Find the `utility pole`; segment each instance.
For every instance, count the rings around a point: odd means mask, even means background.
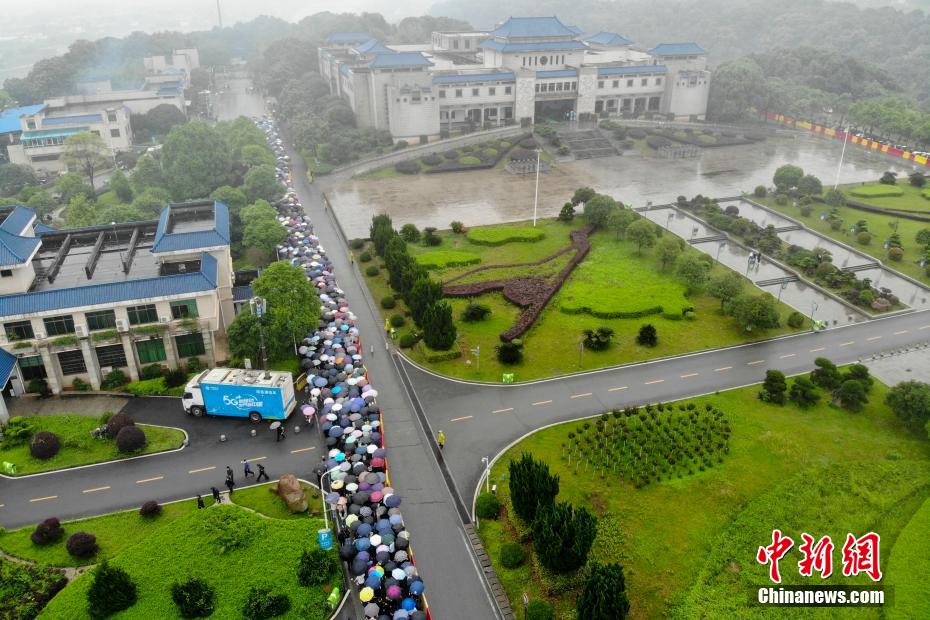
[[[250,301],[250,305],[253,313],[256,317],[259,325],[260,341],[260,346],[262,362],[262,369],[267,371],[267,356],[263,328],[263,318],[266,312],[266,300],[260,297],[253,297]]]
[[[534,204],[533,223],[533,227],[537,226],[536,225],[537,216],[538,200],[539,179],[540,167],[540,159],[541,151],[537,147],[536,152],[536,176],[535,189]]]
[[[220,0],[216,0],[217,13],[218,19],[218,24],[219,28],[223,29],[223,24],[221,11]]]
[[[848,125],[844,134],[844,142],[839,163],[838,165],[833,189],[836,190],[839,183],[840,175],[844,159],[846,147],[849,140],[849,131],[850,127]]]

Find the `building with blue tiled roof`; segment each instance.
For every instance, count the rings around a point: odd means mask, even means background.
[[[320,73],[329,82],[331,93],[345,98],[356,113],[359,125],[389,130],[397,140],[437,135],[446,129],[488,127],[546,118],[561,120],[583,114],[638,117],[651,116],[680,119],[704,119],[710,78],[706,63],[706,52],[694,43],[662,43],[649,52],[617,33],[603,32],[585,36],[578,29],[554,16],[536,17],[511,17],[488,32],[433,32],[428,43],[417,45],[388,45],[360,33],[334,33],[319,50]]]
[[[0,381],[15,394],[21,394],[33,379],[44,379],[54,393],[70,387],[76,378],[98,389],[105,374],[117,368],[133,380],[138,379],[141,367],[156,363],[175,368],[194,356],[211,365],[227,356],[226,330],[235,313],[228,207],[223,202],[208,200],[165,206],[158,220],[57,230],[38,224],[34,212],[22,206],[0,208],[0,349]],[[6,357],[12,355],[16,363],[7,368]]]

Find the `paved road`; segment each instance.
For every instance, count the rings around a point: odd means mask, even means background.
[[[614,408],[668,401],[761,382],[767,369],[778,369],[789,375],[812,370],[815,357],[826,357],[837,363],[851,363],[877,353],[927,345],[930,340],[930,311],[912,313],[829,330],[819,333],[807,333],[774,340],[585,374],[524,384],[486,386],[482,387],[433,375],[408,362],[404,364],[431,426],[445,431],[446,443],[444,456],[461,493],[469,503],[484,470],[481,458],[493,457],[518,438],[545,425],[597,414]]]

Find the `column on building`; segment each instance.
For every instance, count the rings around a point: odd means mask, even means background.
[[[212,334],[209,329],[203,329],[200,331],[204,344],[205,352],[208,362],[208,366],[212,367],[216,367],[216,360]]]
[[[138,362],[134,345],[130,336],[128,333],[120,334],[120,341],[124,349],[127,362],[127,366],[131,381],[137,381],[140,379]]]
[[[57,357],[50,352],[49,348],[44,346],[39,349],[47,375],[46,380],[52,393],[57,394],[61,393],[63,384],[59,366],[57,362]]]
[[[171,368],[180,368],[181,366],[174,337],[170,330],[166,330],[163,337],[165,342],[165,349],[167,357],[168,366]]]
[[[88,338],[81,338],[80,344],[90,385],[93,390],[100,390],[101,378],[99,365],[93,348]]]

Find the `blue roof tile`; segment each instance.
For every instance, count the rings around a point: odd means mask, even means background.
[[[650,53],[657,56],[695,55],[703,55],[707,52],[695,43],[691,42],[685,43],[661,43],[651,50]]]
[[[324,42],[332,44],[340,44],[363,43],[372,38],[371,36],[366,33],[356,32],[337,32],[330,34]]]
[[[634,65],[632,66],[617,66],[601,67],[597,69],[598,76],[615,75],[631,75],[642,74],[667,73],[667,67],[663,65]]]
[[[37,221],[34,225],[33,229],[36,235],[40,235],[46,233],[52,232],[56,232],[59,230],[57,229]]]
[[[577,69],[564,69],[562,70],[538,71],[535,73],[537,79],[552,78],[577,77]]]
[[[497,72],[493,73],[476,73],[466,74],[446,75],[438,76],[433,78],[433,84],[449,84],[494,81],[514,81],[515,79],[513,72]]]
[[[0,349],[0,381],[5,386],[10,377],[17,362],[17,357],[3,349]]]
[[[571,50],[578,49],[587,49],[588,47],[585,43],[575,40],[568,40],[541,42],[523,43],[502,43],[489,39],[480,42],[479,46],[484,48],[491,49],[503,52],[526,52],[549,51]]]
[[[65,137],[90,130],[88,126],[82,126],[80,127],[67,127],[59,129],[55,129],[41,130],[24,132],[20,135],[22,140],[55,138],[58,137]]]
[[[215,290],[217,286],[217,260],[208,253],[202,253],[201,258],[201,268],[199,272],[147,278],[123,282],[116,282],[70,288],[0,296],[0,317],[52,311],[71,308],[107,304],[136,300],[187,294]]]
[[[14,235],[22,235],[23,233],[33,221],[36,216],[36,212],[20,205],[13,207],[11,212],[7,216],[0,225],[0,229],[5,231]]]
[[[521,38],[556,36],[576,36],[578,32],[562,23],[556,16],[549,17],[511,17],[499,27],[490,33],[491,36],[509,38]]]
[[[353,50],[360,54],[369,54],[376,53],[374,54],[388,53],[386,54],[396,53],[395,50],[389,48],[381,42],[375,39],[371,39],[366,42],[353,48]]]
[[[23,264],[29,261],[41,243],[40,239],[36,237],[25,237],[12,234],[0,228],[0,266],[4,267]]]
[[[253,290],[251,285],[245,285],[243,286],[236,286],[232,288],[233,296],[233,301],[247,301],[253,297]]]
[[[407,67],[431,66],[434,64],[429,60],[420,52],[410,52],[396,53],[386,54],[378,54],[369,63],[369,67],[376,69],[383,69]]]
[[[618,34],[607,32],[600,32],[598,33],[584,38],[585,41],[605,46],[623,46],[632,45],[633,42]]]
[[[81,115],[75,115],[55,117],[45,117],[42,121],[42,127],[62,125],[70,125],[90,123],[103,123],[103,118],[102,114],[85,114]]]
[[[230,243],[228,206],[220,201],[214,201],[214,227],[208,230],[174,233],[167,232],[170,211],[172,207],[184,205],[174,205],[166,207],[161,212],[152,249],[152,253],[190,250],[227,245]]]
[[[13,133],[21,131],[20,117],[24,115],[30,115],[38,112],[45,108],[45,104],[38,104],[36,105],[24,106],[0,111],[0,134],[7,133]]]

